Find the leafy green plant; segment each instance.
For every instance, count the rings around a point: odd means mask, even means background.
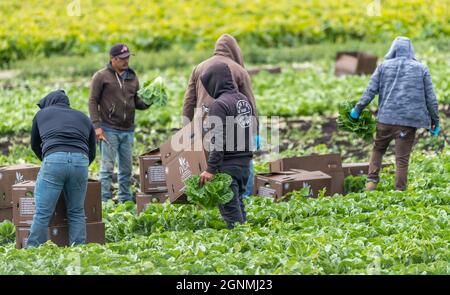
[[[346,194],[351,193],[356,193],[361,192],[364,190],[367,177],[365,176],[354,176],[350,175],[345,178],[344,183],[344,190]]]
[[[217,207],[219,205],[228,203],[233,197],[233,193],[230,187],[232,180],[231,176],[225,173],[217,173],[214,177],[212,181],[207,182],[201,187],[199,182],[200,178],[198,175],[194,175],[187,179],[185,183],[186,184],[186,188],[185,192],[188,198],[188,201],[201,206],[209,209]]]
[[[354,119],[350,117],[350,112],[355,105],[356,105],[357,101],[344,101],[339,104],[339,115],[337,119],[337,125],[340,130],[350,132],[355,134],[359,137],[367,141],[371,141],[375,132],[376,128],[376,122],[373,117],[371,112],[366,109],[361,112],[359,119]]]
[[[0,223],[0,245],[3,244],[13,242],[15,239],[15,227],[13,223],[7,220],[6,220]]]
[[[162,77],[158,76],[152,80],[146,81],[143,86],[138,92],[138,96],[148,105],[165,106],[167,105],[167,98],[166,87],[164,81]]]

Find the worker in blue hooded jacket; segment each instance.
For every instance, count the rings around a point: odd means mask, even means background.
[[[397,190],[406,190],[409,159],[414,144],[416,129],[421,128],[427,128],[434,137],[440,132],[437,100],[434,91],[429,70],[427,66],[416,60],[414,50],[410,40],[405,37],[397,37],[392,44],[390,49],[385,58],[384,62],[379,65],[373,74],[368,86],[363,95],[350,114],[353,119],[357,119],[364,108],[374,99],[375,95],[379,95],[376,136],[369,168],[369,172],[366,190],[370,191],[376,189],[383,156],[391,141],[395,139],[396,173],[396,181],[395,186]]]
[[[31,139],[31,147],[38,158],[43,162],[37,178],[34,194],[36,210],[34,215],[28,240],[27,247],[37,247],[44,243],[48,240],[48,227],[60,196],[63,191],[67,212],[69,230],[69,244],[84,244],[86,239],[86,230],[84,204],[88,180],[88,167],[96,157],[96,137],[94,128],[89,118],[82,112],[71,108],[69,99],[64,90],[57,90],[50,93],[39,101],[38,105],[40,109],[36,114],[32,122]]]

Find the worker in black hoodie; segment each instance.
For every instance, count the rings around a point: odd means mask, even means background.
[[[58,90],[50,93],[37,104],[41,110],[37,112],[33,120],[31,135],[31,147],[38,158],[44,161],[37,177],[34,195],[36,208],[28,240],[27,247],[36,247],[48,241],[48,226],[61,192],[64,192],[65,203],[67,208],[67,214],[69,225],[69,244],[80,244],[85,243],[86,233],[84,203],[88,178],[88,166],[95,159],[96,151],[96,138],[93,126],[89,118],[81,112],[70,108],[69,99],[63,90]]]
[[[208,126],[212,128],[210,132],[212,140],[208,161],[208,167],[200,176],[201,185],[213,179],[215,174],[220,172],[229,174],[233,179],[231,186],[234,196],[230,202],[219,207],[222,216],[226,222],[229,229],[233,228],[236,222],[243,223],[246,221],[246,215],[242,197],[245,192],[249,174],[249,167],[253,154],[254,147],[253,139],[257,129],[257,125],[254,110],[248,98],[238,91],[236,84],[232,77],[231,71],[227,65],[223,63],[219,63],[209,67],[200,78],[203,85],[210,96],[216,100],[209,107],[208,122]]]

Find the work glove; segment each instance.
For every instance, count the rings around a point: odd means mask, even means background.
[[[428,129],[429,133],[430,131],[431,136],[437,136],[439,134],[440,130],[440,129],[439,125],[436,125],[434,129]]]
[[[260,150],[261,148],[262,142],[262,138],[259,134],[255,136],[256,148],[256,150]]]
[[[356,120],[359,119],[360,113],[354,108],[353,107],[350,113],[349,113],[351,118]]]

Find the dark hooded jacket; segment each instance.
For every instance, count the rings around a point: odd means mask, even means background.
[[[186,124],[193,120],[194,115],[202,117],[205,116],[210,106],[214,101],[203,86],[200,80],[200,76],[211,66],[220,63],[226,64],[231,72],[235,84],[237,88],[243,95],[247,97],[252,106],[253,109],[257,115],[256,102],[252,90],[251,80],[247,71],[244,67],[244,62],[241,50],[237,42],[232,36],[225,34],[220,37],[216,43],[213,56],[196,66],[192,72],[184,98],[183,115],[186,119],[184,123]],[[197,113],[194,112],[197,107],[201,111]]]
[[[135,120],[135,109],[144,110],[150,108],[138,96],[137,94],[140,87],[138,78],[135,72],[130,68],[126,71],[126,75],[123,80],[115,71],[109,62],[106,67],[95,73],[91,82],[89,98],[89,111],[91,119],[95,128],[105,127],[123,131],[133,131]]]
[[[70,108],[69,99],[63,90],[58,90],[50,93],[39,101],[38,105],[41,110],[37,112],[33,120],[31,135],[31,147],[37,157],[41,160],[50,154],[57,152],[64,152],[83,153],[89,157],[90,164],[95,159],[96,153],[96,138],[94,128],[89,118],[80,111]]]
[[[365,92],[356,106],[357,111],[361,112],[373,99],[378,93],[379,97],[377,121],[381,123],[392,125],[408,126],[418,128],[430,128],[430,125],[439,125],[438,105],[428,67],[416,60],[413,47],[410,40],[404,37],[397,37],[393,43],[383,62],[376,69]]]
[[[208,68],[200,78],[202,84],[208,93],[215,101],[210,105],[207,126],[211,128],[211,133],[212,143],[210,146],[207,171],[214,174],[221,171],[222,164],[226,162],[227,165],[237,163],[241,167],[249,164],[250,159],[252,158],[253,142],[257,124],[253,108],[248,99],[243,94],[239,92],[233,80],[232,74],[228,66],[223,63],[217,63]]]

